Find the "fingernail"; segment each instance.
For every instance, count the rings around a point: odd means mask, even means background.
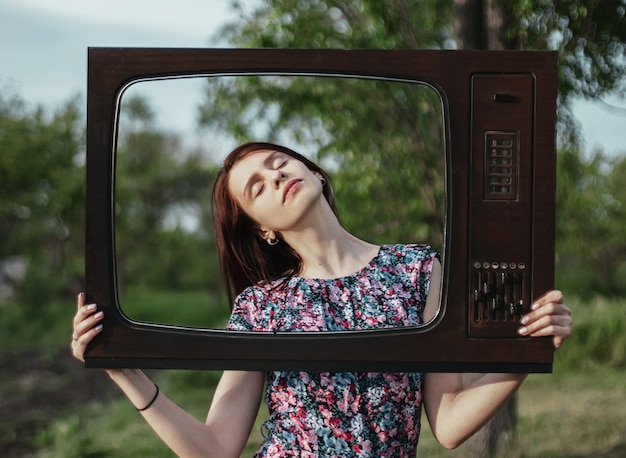
[[[88,310],[92,310],[96,309],[97,305],[95,304],[90,304],[86,306]]]
[[[103,329],[103,325],[101,324],[100,324],[96,326],[95,325],[94,329],[99,332],[100,331]]]
[[[526,316],[525,316],[521,319],[520,323],[525,325],[526,324],[530,321],[530,318]]]
[[[531,307],[531,310],[536,310],[538,309],[540,305],[537,303],[533,303]]]
[[[103,317],[104,313],[101,311],[97,313],[93,316],[96,318],[100,318]]]
[[[519,334],[524,335],[527,333],[528,329],[525,327],[521,327],[523,328],[519,328],[518,331]]]

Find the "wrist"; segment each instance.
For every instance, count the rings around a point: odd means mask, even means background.
[[[140,408],[136,406],[137,411],[142,412],[150,408],[154,403],[158,397],[160,392],[159,388],[157,384],[154,384],[155,389],[155,393],[154,395],[151,399],[145,406]]]
[[[136,369],[115,369],[106,371],[109,375],[111,379],[121,390],[127,397],[133,406],[139,411],[147,410],[157,399],[159,395],[159,389],[155,383],[150,380],[143,371]]]

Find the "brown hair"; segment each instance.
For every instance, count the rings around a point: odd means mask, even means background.
[[[253,152],[261,150],[277,151],[288,155],[305,164],[307,168],[322,175],[327,182],[322,191],[334,213],[337,214],[333,191],[327,173],[315,163],[298,153],[286,147],[270,143],[254,142],[240,145],[226,157],[214,184],[212,205],[215,241],[223,279],[231,307],[236,296],[247,287],[263,280],[268,281],[283,277],[296,275],[301,271],[302,263],[300,256],[283,240],[271,247],[261,236],[256,222],[244,212],[229,191],[228,184],[229,174],[234,165]]]

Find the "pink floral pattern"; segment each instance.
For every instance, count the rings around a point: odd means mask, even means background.
[[[269,410],[269,420],[264,424],[265,440],[257,452],[256,457],[396,457],[415,456],[420,430],[423,373],[328,373],[274,371],[268,373],[265,399]],[[383,245],[368,265],[353,275],[335,279],[314,279],[295,277],[260,283],[243,291],[237,298],[228,327],[232,330],[270,332],[295,332],[361,330],[417,325],[422,323],[423,310],[430,282],[433,260],[437,255],[428,245]]]

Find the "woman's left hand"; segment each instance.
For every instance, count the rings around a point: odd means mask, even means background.
[[[572,326],[572,321],[571,310],[565,305],[563,293],[557,290],[553,290],[545,294],[534,302],[531,308],[531,312],[521,318],[522,327],[518,331],[521,335],[534,337],[543,336],[553,336],[553,343],[555,348],[559,348],[565,339],[571,334]]]

